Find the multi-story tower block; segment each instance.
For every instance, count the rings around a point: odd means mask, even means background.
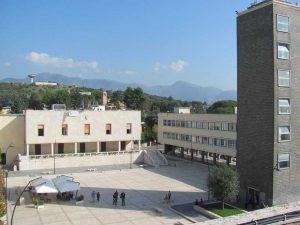
[[[300,7],[286,1],[272,0],[266,0],[255,4],[237,15],[237,40],[238,104],[237,129],[237,167],[240,174],[240,181],[241,187],[240,198],[242,203],[248,203],[254,206],[262,204],[275,205],[288,202],[300,200]]]

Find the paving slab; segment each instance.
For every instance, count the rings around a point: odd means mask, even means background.
[[[44,225],[61,224],[68,225],[87,224],[91,225],[96,224],[116,224],[131,225],[140,224],[145,225],[149,224],[154,225],[173,225],[179,222],[183,224],[191,224],[191,222],[178,215],[169,209],[170,205],[175,204],[183,204],[188,202],[192,202],[197,198],[207,199],[206,187],[207,171],[207,166],[197,163],[176,161],[177,167],[167,166],[156,168],[151,167],[127,169],[97,172],[81,172],[80,167],[74,173],[67,170],[60,170],[60,173],[74,177],[74,180],[80,182],[81,189],[78,194],[84,194],[84,203],[81,205],[76,205],[74,200],[68,202],[58,201],[54,201],[45,204],[45,208],[37,210],[33,206],[28,196],[25,206],[17,206],[14,218],[14,225]],[[36,176],[28,175],[28,172],[23,174],[20,172],[15,176],[8,177],[9,198],[10,202],[9,207],[9,213],[11,214],[14,202],[18,197],[15,191],[18,186],[24,187],[31,179],[36,178]],[[121,201],[119,198],[117,207],[112,204],[112,196],[116,189],[120,194],[123,190],[126,194],[126,205],[121,207]],[[91,193],[93,190],[101,193],[100,202],[92,202]],[[165,204],[163,199],[169,190],[172,192],[172,204]],[[42,175],[46,178],[53,178],[56,176],[55,175]],[[162,212],[156,212],[155,208],[159,208]]]

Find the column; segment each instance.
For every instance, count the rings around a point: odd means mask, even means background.
[[[229,156],[227,156],[226,161],[227,165],[229,166],[231,162],[231,157]]]
[[[121,141],[118,141],[118,152],[120,152],[121,148]]]
[[[205,156],[205,152],[203,150],[201,153],[201,158],[203,163],[205,159],[204,160]]]
[[[141,141],[139,139],[138,144],[138,149],[140,152],[141,148]]]
[[[54,143],[51,143],[51,155],[54,155]]]
[[[100,151],[100,143],[101,142],[97,141],[97,153],[101,152]]]
[[[213,164],[216,165],[216,161],[217,155],[215,152],[213,155]]]
[[[29,144],[26,144],[26,156],[29,156]]]
[[[78,146],[77,143],[78,142],[74,143],[74,151],[75,149],[74,153],[77,154],[78,153],[77,146]]]

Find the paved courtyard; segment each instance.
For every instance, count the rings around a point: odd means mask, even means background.
[[[17,206],[14,217],[14,224],[17,225],[73,225],[78,224],[82,225],[107,224],[137,225],[184,224],[191,224],[192,222],[176,214],[169,208],[170,204],[163,203],[163,198],[170,189],[173,201],[171,204],[180,204],[192,202],[197,198],[207,199],[206,186],[207,166],[199,163],[195,163],[180,161],[176,161],[176,166],[165,166],[157,168],[150,167],[105,171],[66,173],[63,174],[74,177],[75,181],[80,182],[81,186],[79,193],[84,195],[86,201],[81,205],[75,205],[75,201],[65,202],[61,201],[48,203],[45,204],[45,208],[37,210],[33,206],[30,200],[28,193],[25,193],[26,204],[21,206]],[[13,176],[9,176],[8,182],[9,196],[10,201],[9,208],[9,220],[10,220],[14,202],[17,198],[16,191],[17,186],[25,186],[29,180],[41,176],[37,170],[35,176],[26,174],[18,174]],[[126,192],[126,206],[121,207],[120,198],[117,206],[112,205],[112,195],[115,190]],[[101,192],[101,201],[93,203],[90,196],[92,190]],[[53,178],[55,175],[42,175],[46,178]]]

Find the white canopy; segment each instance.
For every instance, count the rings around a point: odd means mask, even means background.
[[[57,176],[57,177],[52,179],[53,183],[56,184],[67,181],[67,180],[72,181],[73,181],[74,178],[69,176],[63,175],[59,175],[61,176]]]
[[[80,184],[81,183],[72,181],[68,180],[65,180],[67,181],[56,183],[55,184],[55,185],[58,191],[62,193],[63,192],[76,191],[80,189]]]
[[[58,191],[57,189],[51,180],[49,180],[41,177],[36,179],[32,181],[31,180],[31,185],[36,193],[57,193]]]
[[[56,187],[59,192],[63,192],[76,191],[80,189],[80,183],[78,182],[73,181],[74,178],[69,176],[63,175],[59,176],[55,177],[57,178],[52,179],[52,180]]]

